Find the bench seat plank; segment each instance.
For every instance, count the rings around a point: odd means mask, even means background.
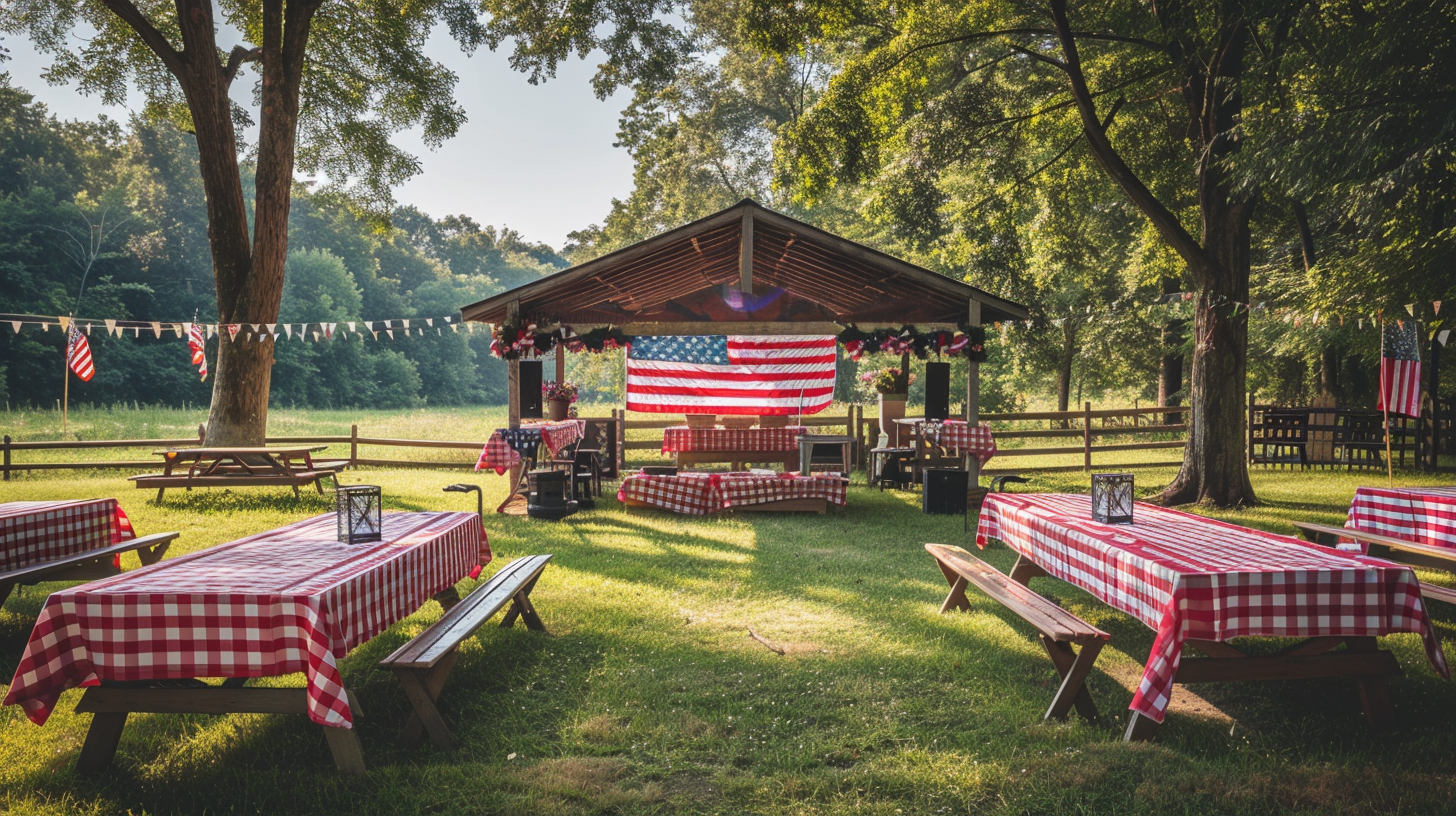
[[[1293,522],[1293,526],[1309,541],[1326,546],[1335,547],[1341,538],[1385,548],[1392,551],[1388,556],[1392,560],[1418,567],[1456,572],[1456,550],[1413,542],[1387,535],[1359,530],[1309,522]],[[1456,604],[1456,589],[1422,581],[1419,583],[1423,597]]]
[[[57,574],[76,567],[88,565],[93,562],[136,550],[144,565],[149,565],[160,559],[172,541],[179,537],[178,532],[164,532],[126,540],[106,547],[75,554],[61,559],[35,564],[5,572],[0,572],[0,584],[34,583],[49,580],[61,580]]]

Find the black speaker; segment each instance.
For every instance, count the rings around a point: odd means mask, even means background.
[[[925,514],[948,515],[964,515],[966,511],[966,504],[968,481],[968,472],[964,470],[926,468],[923,473],[922,509]]]
[[[519,410],[521,418],[541,418],[543,406],[542,392],[543,372],[543,363],[538,360],[520,360],[519,364]]]
[[[927,419],[942,420],[949,418],[950,392],[950,363],[942,362],[926,362],[925,367],[925,415]]]

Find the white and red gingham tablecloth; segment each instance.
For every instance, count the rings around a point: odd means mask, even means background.
[[[951,448],[974,455],[983,467],[997,452],[997,446],[989,426],[985,424],[971,425],[963,420],[946,420],[937,426],[932,424],[927,430],[927,437],[933,442],[946,448]]]
[[[799,449],[797,441],[799,436],[809,432],[806,426],[791,426],[780,428],[756,428],[733,429],[720,427],[710,428],[691,428],[684,425],[665,428],[661,453],[665,455],[680,452],[752,452],[797,453]]]
[[[130,521],[114,499],[17,502],[0,504],[0,572],[5,572],[76,555],[136,538]]]
[[[543,443],[553,455],[563,448],[583,438],[585,431],[585,421],[580,419],[570,419],[558,422],[545,422],[524,424],[518,429],[497,429],[488,440],[475,467],[475,471],[494,470],[499,476],[522,461],[522,453]]]
[[[702,515],[788,499],[822,498],[839,507],[846,506],[848,479],[827,474],[818,474],[807,477],[794,474],[717,473],[682,473],[675,476],[646,475],[639,473],[626,476],[619,487],[618,497],[621,501],[646,505],[685,514]]]
[[[52,594],[40,614],[3,703],[21,705],[32,722],[44,723],[64,690],[106,682],[208,677],[260,677],[302,672],[306,675],[309,717],[322,725],[351,728],[352,714],[337,663],[348,651],[382,632],[491,559],[479,516],[473,513],[384,513],[382,542],[348,545],[337,542],[335,515],[328,514]]]
[[[1399,632],[1420,633],[1431,663],[1444,678],[1450,676],[1443,652],[1428,619],[1416,577],[1410,568],[1380,559],[1346,553],[1294,539],[1138,502],[1131,525],[1106,525],[1091,520],[1089,496],[1061,494],[989,494],[982,507],[977,535],[979,547],[996,538],[1052,575],[1076,585],[1155,629],[1156,637],[1131,709],[1161,723],[1169,702],[1184,643],[1189,639],[1221,641],[1243,636],[1373,636]]]
[[[1367,532],[1386,535],[1429,546],[1456,548],[1456,486],[1415,488],[1359,487],[1354,495],[1345,527]]]

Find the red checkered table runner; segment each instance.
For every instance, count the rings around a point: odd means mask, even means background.
[[[16,502],[0,504],[0,572],[6,572],[72,556],[136,538],[130,521],[114,499],[95,500]]]
[[[1381,534],[1431,546],[1456,548],[1456,486],[1411,488],[1359,487],[1352,500],[1346,527],[1372,533]]]
[[[684,514],[701,515],[788,499],[822,498],[837,506],[846,506],[848,480],[841,477],[822,474],[806,477],[784,474],[732,473],[682,473],[675,476],[646,475],[639,473],[626,476],[619,487],[618,500],[651,506]]]
[[[732,429],[719,427],[713,428],[691,428],[685,425],[665,428],[661,454],[683,452],[770,452],[781,453],[798,451],[797,437],[809,432],[806,426],[791,426],[780,428],[756,428]]]
[[[490,550],[476,513],[384,513],[382,542],[348,545],[336,541],[336,516],[328,514],[52,594],[40,614],[3,703],[21,705],[32,722],[44,723],[64,689],[107,682],[207,677],[261,677],[303,672],[307,681],[308,713],[313,721],[328,726],[351,727],[352,716],[337,661],[491,559]]]
[[[539,438],[553,455],[558,451],[582,438],[585,433],[585,420],[573,419],[559,422],[525,423],[519,431],[539,433]],[[497,429],[488,440],[475,467],[475,471],[494,470],[499,476],[522,461],[521,454],[507,442],[505,436],[511,432],[506,429]]]
[[[990,494],[982,507],[977,535],[979,547],[996,538],[1050,574],[1085,589],[1104,602],[1131,615],[1155,630],[1155,640],[1131,709],[1161,723],[1170,698],[1184,643],[1189,639],[1221,641],[1243,636],[1373,636],[1399,632],[1420,633],[1430,660],[1441,676],[1450,677],[1443,652],[1428,620],[1415,574],[1407,567],[1384,560],[1344,553],[1295,539],[1138,502],[1132,525],[1106,525],[1091,520],[1089,496],[1060,494]]]
[[[984,424],[972,425],[962,420],[945,420],[938,428],[932,427],[927,434],[931,441],[944,447],[954,449],[974,455],[983,467],[998,451],[990,426]]]

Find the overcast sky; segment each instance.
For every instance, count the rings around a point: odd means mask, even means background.
[[[614,147],[618,113],[628,99],[626,92],[604,102],[595,98],[588,83],[595,63],[570,60],[549,83],[533,86],[507,65],[507,53],[482,49],[467,59],[448,37],[431,38],[431,56],[449,66],[459,77],[455,95],[470,119],[455,138],[431,153],[414,133],[398,134],[395,142],[421,158],[423,173],[395,190],[399,203],[414,204],[431,215],[464,214],[481,223],[514,228],[529,240],[544,241],[559,250],[568,232],[604,220],[613,197],[622,198],[631,192],[632,165],[626,151]],[[23,38],[6,37],[2,43],[12,57],[0,67],[11,74],[13,83],[31,92],[61,118],[93,118],[104,112],[125,121],[127,111],[103,106],[97,98],[84,96],[73,88],[50,86],[40,76],[48,61]],[[249,95],[255,74],[249,74],[247,84],[239,82]]]

